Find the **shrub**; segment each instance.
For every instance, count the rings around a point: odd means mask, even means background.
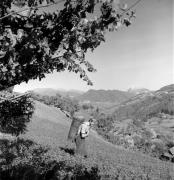
[[[95,108],[91,105],[92,104],[87,103],[86,103],[82,105],[82,109],[87,110],[91,110]]]
[[[159,158],[163,153],[167,151],[167,149],[164,143],[160,142],[154,142],[153,145],[154,148],[152,150],[152,155]]]
[[[158,161],[150,162],[146,163],[142,163],[142,158],[138,159],[139,155],[135,153],[135,157],[131,156],[131,158],[127,153],[126,157],[121,157],[126,155],[125,153],[121,154],[117,157],[112,158],[118,158],[117,162],[113,162],[113,161],[103,154],[99,160],[96,156],[85,158],[73,154],[73,149],[63,148],[50,149],[49,147],[39,145],[30,140],[17,138],[15,141],[4,140],[0,142],[2,145],[0,150],[1,154],[0,159],[0,179],[3,180],[69,180],[114,180],[145,180],[154,179],[158,176],[160,180],[172,178],[171,172],[169,168],[169,173],[166,172],[169,166],[163,166],[160,161],[158,166]],[[135,161],[139,162],[139,168],[137,165]],[[163,173],[160,177],[159,172]],[[136,166],[138,169],[135,170]],[[159,167],[164,169],[159,169]]]
[[[78,157],[72,156],[64,152],[59,149],[55,154],[50,154],[49,148],[41,146],[29,140],[21,139],[19,138],[13,141],[5,140],[1,140],[0,153],[1,151],[0,162],[0,180],[24,180],[33,179],[46,180],[50,180],[54,178],[55,180],[71,178],[77,179],[86,179],[96,180],[100,179],[99,170],[96,164],[87,160],[82,157]]]
[[[80,107],[77,100],[69,98],[70,97],[64,97],[58,94],[55,95],[57,96],[49,96],[47,95],[43,96],[36,93],[32,92],[32,98],[43,103],[47,105],[52,105],[56,107],[62,109],[60,110],[66,111],[70,113],[72,115],[77,111],[81,108]]]
[[[3,132],[18,136],[18,135],[26,132],[26,126],[27,124],[30,120],[34,110],[34,108],[32,100],[27,96],[23,96],[19,98],[21,99],[16,99],[12,101],[8,100],[6,100],[0,103],[0,130]]]

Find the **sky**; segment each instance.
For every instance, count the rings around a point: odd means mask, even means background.
[[[133,21],[131,26],[122,28],[115,32],[109,33],[106,36],[106,42],[101,44],[93,53],[89,52],[86,56],[86,60],[92,63],[97,70],[97,73],[88,73],[89,78],[91,79],[94,85],[89,87],[77,74],[67,72],[67,71],[59,73],[56,72],[52,74],[46,75],[46,78],[40,81],[38,80],[30,80],[27,84],[23,83],[15,86],[15,91],[23,92],[37,88],[43,88],[66,89],[64,90],[75,89],[85,91],[89,89],[110,89],[127,90],[130,88],[146,88],[152,90],[156,90],[166,85],[173,84],[174,82],[174,67],[173,44],[174,40],[173,33],[174,24],[173,15],[173,9],[174,7],[173,0],[142,0],[136,7],[136,17]],[[128,6],[137,1],[135,0],[119,0],[125,4],[127,1]]]

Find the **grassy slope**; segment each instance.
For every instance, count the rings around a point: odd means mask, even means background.
[[[169,117],[165,118],[158,118],[156,117],[149,119],[147,123],[146,123],[148,127],[153,128],[157,133],[158,134],[173,136],[174,138],[174,116],[170,116],[170,119]]]
[[[153,179],[159,180],[159,179],[163,180],[166,179],[166,175],[169,174],[174,178],[174,168],[173,164],[167,163],[150,157],[137,152],[132,152],[113,145],[105,141],[94,132],[91,133],[88,139],[88,150],[91,158],[95,160],[99,165],[103,165],[107,167],[106,171],[114,171],[114,169],[118,167],[127,172],[133,172],[139,174],[149,173]],[[67,136],[71,121],[63,115],[64,114],[57,109],[53,107],[49,107],[41,103],[36,102],[36,110],[32,120],[28,127],[28,131],[26,136],[33,139],[38,142],[45,145],[51,145],[53,149],[57,149],[59,147],[64,147],[67,143]]]

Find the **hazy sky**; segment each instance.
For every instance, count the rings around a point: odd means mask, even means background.
[[[24,83],[15,87],[15,90],[23,92],[35,88],[51,88],[76,89],[85,91],[89,89],[115,89],[126,90],[129,88],[135,88],[144,87],[152,90],[156,90],[163,86],[174,83],[174,74],[173,49],[173,29],[172,24],[174,24],[173,19],[173,0],[142,0],[136,8],[136,18],[131,26],[127,28],[125,27],[116,32],[107,34],[105,42],[92,53],[88,53],[86,57],[97,69],[97,73],[87,73],[94,84],[92,87],[87,85],[76,74],[67,72],[49,74],[42,81],[34,80],[36,81],[31,80],[28,84]],[[127,0],[128,4],[134,3],[137,0]]]

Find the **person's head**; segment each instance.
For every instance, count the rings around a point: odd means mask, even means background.
[[[88,121],[90,124],[91,125],[93,125],[95,121],[95,120],[91,115]]]

